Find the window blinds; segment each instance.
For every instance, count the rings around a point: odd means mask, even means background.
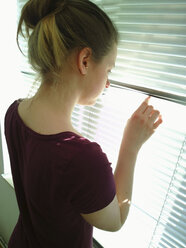
[[[112,80],[112,86],[116,86],[133,89],[139,91],[148,93],[160,98],[166,99],[186,105],[186,75],[185,71],[186,63],[186,1],[137,1],[133,0],[127,1],[103,1],[95,1],[105,10],[115,23],[120,33],[120,41],[118,49],[118,55],[115,69],[110,77]],[[138,159],[137,168],[141,170],[137,174],[134,189],[133,199],[130,216],[126,227],[129,231],[121,231],[116,240],[113,236],[104,241],[101,235],[97,234],[102,243],[105,243],[105,247],[114,247],[118,239],[117,247],[123,247],[125,243],[127,247],[142,247],[147,248],[172,247],[186,247],[186,135],[185,126],[180,130],[178,122],[182,122],[186,112],[185,108],[180,112],[181,107],[173,108],[170,114],[174,116],[171,121],[171,116],[167,119],[167,111],[171,109],[171,104],[167,104],[165,113],[163,115],[166,123],[165,126],[158,135],[152,138],[148,148],[143,149],[140,162]],[[120,103],[117,109],[121,112],[122,98],[127,99],[123,92],[123,96],[114,98]],[[111,151],[115,142],[106,141],[106,134],[103,142],[112,144]],[[167,125],[172,122],[175,126],[170,129]],[[113,120],[112,118],[110,128],[113,132]],[[134,233],[137,240],[132,240],[127,237],[134,237]],[[179,113],[178,119],[175,120],[175,113]],[[118,113],[116,109],[115,110],[110,113]],[[126,100],[124,106],[128,105]],[[149,153],[149,160],[146,158]],[[119,133],[119,129],[115,133]]]
[[[185,195],[186,191],[186,133],[185,129],[186,121],[183,117],[186,110],[184,106],[153,98],[151,103],[162,112],[164,122],[162,125],[146,144],[145,144],[140,153],[137,161],[134,182],[132,203],[128,219],[126,223],[118,233],[108,233],[95,229],[95,237],[104,247],[109,248],[115,247],[120,248],[127,247],[134,248],[138,247],[143,248],[161,248],[165,247],[170,248],[184,248],[186,245],[186,224],[185,219],[186,207],[185,203],[186,199]],[[108,156],[114,170],[116,164],[118,152],[124,126],[128,118],[144,98],[142,94],[114,88],[110,88],[102,99],[102,107],[99,118],[97,121],[96,132],[94,139],[99,143]],[[90,125],[95,118],[91,118],[90,112]],[[88,130],[87,135],[91,134]]]
[[[120,33],[120,41],[118,49],[118,54],[116,66],[110,78],[114,81],[113,84],[126,87],[145,92],[155,95],[159,97],[184,104],[186,104],[186,0],[161,0],[156,1],[150,0],[99,0],[95,2],[104,9],[115,23]]]
[[[143,94],[132,91],[127,88],[183,104],[181,105],[156,99],[152,99],[163,114],[164,123],[143,148],[139,155],[136,167],[133,198],[130,212],[126,225],[117,233],[106,233],[96,229],[95,238],[106,248],[116,247],[120,248],[127,247],[134,248],[138,247],[143,248],[184,248],[186,244],[186,218],[185,194],[186,190],[186,132],[185,107],[183,106],[186,102],[185,70],[186,45],[186,24],[185,20],[186,2],[182,0],[178,2],[170,0],[166,1],[116,1],[94,1],[104,8],[116,24],[120,32],[120,43],[118,49],[118,55],[115,68],[110,76],[112,87],[102,95],[94,106],[76,106],[73,113],[72,120],[74,126],[83,135],[91,140],[99,143],[111,162],[114,170],[116,164],[119,148],[124,126],[128,118],[144,98]],[[30,68],[23,57],[20,67],[25,76],[25,81],[33,81]],[[36,82],[29,91],[29,96],[33,95],[39,86]],[[18,3],[19,11],[25,1],[21,0]],[[22,40],[22,46],[26,50],[26,42]]]

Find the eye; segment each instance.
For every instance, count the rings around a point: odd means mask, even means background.
[[[109,74],[113,72],[111,71],[110,69],[108,72]]]

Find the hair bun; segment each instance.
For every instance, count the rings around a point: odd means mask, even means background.
[[[23,8],[19,22],[17,32],[17,43],[20,50],[22,51],[19,45],[19,34],[28,41],[28,60],[32,67],[44,81],[56,82],[61,83],[63,67],[67,62],[67,57],[78,50],[82,49],[86,47],[90,48],[92,52],[91,57],[92,60],[97,63],[101,62],[104,56],[108,55],[113,48],[114,45],[118,43],[118,32],[110,19],[106,14],[106,13],[90,0],[29,0]]]
[[[64,2],[65,4],[65,1],[53,0],[29,0],[24,6],[22,10],[21,16],[23,17],[23,20],[28,28],[34,28],[38,23],[38,22],[46,16],[53,12],[57,7],[60,4]]]

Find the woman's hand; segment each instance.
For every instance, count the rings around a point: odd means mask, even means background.
[[[124,145],[125,143],[125,148],[130,149],[130,151],[138,151],[141,147],[148,139],[154,132],[157,127],[162,123],[162,118],[159,111],[158,110],[154,110],[153,106],[149,105],[149,101],[150,97],[149,97],[145,99],[145,100],[133,114],[129,120],[128,121],[124,131],[123,140]]]

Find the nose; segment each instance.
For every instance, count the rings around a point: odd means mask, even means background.
[[[110,84],[109,80],[107,80],[106,87],[107,88],[109,88]]]

